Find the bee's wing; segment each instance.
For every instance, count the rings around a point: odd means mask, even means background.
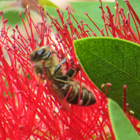
[[[60,75],[61,76],[54,76],[53,78],[54,82],[53,80],[52,84],[53,82],[52,87],[55,94],[54,96],[55,96],[57,101],[60,103],[61,107],[67,110],[68,111],[70,111],[70,107],[71,105],[67,103],[66,98],[63,94],[61,90],[61,85],[59,84],[63,84],[67,83],[67,81],[68,77]]]

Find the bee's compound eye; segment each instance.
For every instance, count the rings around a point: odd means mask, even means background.
[[[37,55],[40,56],[42,55],[47,51],[43,48],[37,51]]]

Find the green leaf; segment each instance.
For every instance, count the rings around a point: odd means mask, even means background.
[[[77,14],[82,15],[83,12],[87,12],[88,14],[93,20],[102,24],[102,27],[100,28],[104,28],[104,26],[103,21],[101,17],[102,13],[100,8],[99,10],[100,2],[71,2],[71,6],[72,5],[74,9]],[[140,12],[139,8],[140,2],[139,0],[129,0],[129,1],[131,5],[132,6],[139,17],[140,19]],[[102,2],[103,6],[104,9],[107,14],[106,10],[105,5],[108,5],[110,9],[112,14],[115,14],[115,8],[114,10],[115,4],[114,2]],[[125,16],[127,17],[128,9],[126,3],[122,0],[116,0],[119,2],[119,6],[124,9]],[[130,15],[131,26],[135,33],[137,34],[137,31],[134,23]],[[138,23],[137,26],[139,26]],[[97,13],[99,14],[94,14]]]
[[[49,0],[40,0],[38,1],[41,6],[44,7],[45,5],[51,7],[58,8],[58,6],[57,6]]]
[[[139,18],[140,18],[140,9],[139,11],[140,1],[138,0],[129,0],[130,4],[136,13]],[[124,13],[126,17],[128,17],[127,14],[129,10],[128,9],[126,3],[122,0],[117,0],[119,4],[119,8],[120,7],[124,9]],[[133,20],[132,19],[131,15],[130,17],[130,23],[131,27],[137,36],[138,36],[137,33],[137,31]],[[139,24],[137,23],[136,24],[139,28]]]
[[[91,29],[95,32],[96,35],[101,36],[99,31],[97,29],[91,22],[84,14],[82,15],[74,14],[73,12],[73,16],[75,17],[79,24],[81,20],[84,20],[84,23],[87,23]],[[46,6],[44,8],[46,13],[47,10],[48,12],[48,13],[54,17],[57,17],[58,22],[61,23],[58,15],[55,9],[55,8],[50,7]],[[66,10],[62,10],[64,14],[64,22],[67,23],[66,19],[68,18],[68,15]],[[95,24],[97,24],[99,28],[102,28],[103,26],[100,22],[96,22],[95,20]],[[72,21],[74,26],[77,28],[77,25],[73,19],[71,18]],[[85,26],[85,31],[87,29]]]
[[[133,7],[139,18],[140,18],[140,9],[139,11],[140,1],[138,0],[129,0],[130,5]],[[125,2],[121,0],[117,0],[119,4],[119,6],[125,10],[126,11],[125,14],[128,10],[127,6]]]
[[[140,140],[138,135],[128,119],[127,118],[121,109],[116,102],[115,102],[111,99],[109,99],[108,104],[109,115],[110,117],[111,123],[113,130],[113,131],[115,135],[116,140]]]
[[[29,80],[30,78],[30,74],[28,72],[26,76]]]
[[[74,43],[76,55],[81,65],[88,76],[95,84],[100,90],[102,84],[110,83],[112,84],[107,95],[113,99],[121,106],[122,106],[123,86],[123,85],[127,85],[127,101],[129,104],[129,109],[133,110],[135,113],[136,118],[140,119],[140,110],[139,112],[140,106],[140,74],[140,46],[137,44],[123,40],[114,38],[101,37],[98,37],[94,38],[87,38],[74,41]]]
[[[21,23],[21,20],[19,16],[19,12],[21,12],[23,14],[25,9],[22,8],[17,6],[16,4],[14,8],[13,6],[14,2],[12,1],[7,2],[9,1],[0,1],[0,11],[3,11],[4,17],[4,19],[9,19],[8,23],[9,21],[10,23],[9,22],[10,26],[12,24],[13,25],[14,23],[14,25],[19,23],[20,21]],[[23,20],[24,18],[26,16],[23,16]]]
[[[99,9],[100,3],[101,2],[95,2],[97,1],[91,2],[87,1],[87,2],[85,1],[83,2],[70,2],[70,3],[74,9],[76,13],[76,14],[81,15],[83,15],[83,12],[87,12],[90,18],[93,19],[93,20],[98,22],[102,24],[102,28],[104,28],[104,24],[102,18],[101,19],[102,13],[102,12],[100,8]],[[115,3],[113,2],[103,2],[103,7],[106,5],[108,5],[112,13],[116,13],[115,12],[114,6],[115,8]],[[105,7],[104,9],[106,9]],[[96,13],[98,14],[95,14]]]
[[[10,25],[13,25],[18,24],[22,22],[20,18],[19,13],[21,11],[17,10],[7,10],[9,11],[4,11],[3,15],[4,19],[8,19],[8,23],[6,24]],[[23,19],[25,19],[25,15],[22,13],[24,13],[23,9],[21,12]]]

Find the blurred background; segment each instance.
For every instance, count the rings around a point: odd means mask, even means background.
[[[4,19],[8,19],[8,23],[6,24],[7,26],[10,25],[11,27],[8,32],[9,35],[13,33],[12,28],[14,28],[17,23],[19,28],[19,29],[25,37],[26,39],[26,35],[24,27],[21,20],[19,16],[19,13],[21,13],[23,19],[25,20],[24,11],[27,5],[29,5],[31,12],[32,18],[35,24],[41,21],[41,17],[39,13],[39,7],[38,9],[37,4],[40,4],[41,6],[46,5],[47,7],[48,3],[47,2],[48,0],[9,0],[0,0],[0,11],[3,11],[3,15]],[[74,11],[70,3],[71,2],[82,2],[86,0],[49,0],[51,1],[49,2],[51,2],[64,11],[68,6],[70,11],[74,12]],[[97,2],[100,0],[87,0],[85,1],[88,2]],[[101,0],[104,2],[113,2],[116,0]],[[2,26],[1,17],[0,19],[0,29],[1,29],[3,25]],[[81,14],[83,14],[83,12],[86,12],[84,8],[83,11]],[[96,18],[94,17],[90,17],[94,19]],[[97,13],[96,16],[98,16]],[[26,25],[26,20],[25,23]],[[48,22],[47,24],[49,24]]]

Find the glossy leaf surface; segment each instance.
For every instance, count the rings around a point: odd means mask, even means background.
[[[112,128],[113,128],[116,140],[140,140],[138,135],[128,119],[127,118],[122,110],[116,102],[115,102],[111,99],[109,99],[108,103],[108,107],[110,119],[111,120]]]
[[[99,37],[95,38],[89,38],[77,40],[74,42],[75,50],[78,59],[81,65],[87,74],[88,76],[99,89],[101,89],[101,85],[103,84],[110,83],[112,84],[107,95],[111,98],[115,100],[120,106],[122,106],[123,86],[123,85],[127,85],[127,101],[129,104],[130,110],[132,110],[135,112],[135,116],[139,119],[140,119],[140,114],[139,110],[140,106],[139,100],[140,102],[140,50],[140,46],[137,44],[123,40],[119,39],[102,37]]]

